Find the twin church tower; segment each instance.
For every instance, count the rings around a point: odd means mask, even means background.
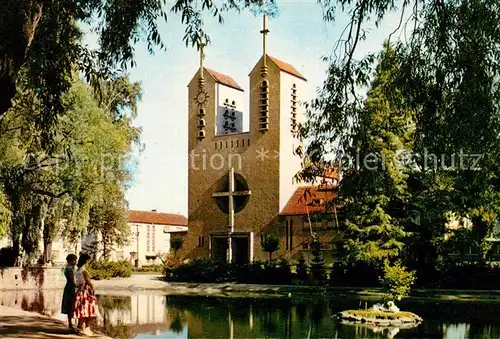
[[[244,91],[231,77],[204,67],[204,45],[200,45],[200,67],[188,86],[189,113],[188,134],[189,167],[188,180],[188,233],[182,250],[187,258],[205,257],[242,263],[267,258],[260,245],[260,236],[264,233],[274,233],[283,235],[283,242],[287,241],[284,236],[287,230],[278,228],[288,227],[283,222],[277,223],[283,210],[298,188],[292,177],[301,169],[301,159],[293,153],[300,144],[296,136],[299,123],[304,120],[304,108],[300,104],[307,80],[294,67],[267,54],[267,16],[263,17],[263,55],[249,74],[250,81],[249,106],[249,131],[243,131],[243,102],[246,98]]]

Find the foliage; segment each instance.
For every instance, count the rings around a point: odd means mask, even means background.
[[[42,136],[34,121],[37,115],[42,114],[39,102],[30,88],[20,88],[13,108],[3,115],[0,125],[0,170],[4,193],[9,203],[11,218],[9,233],[12,239],[16,259],[24,250],[24,257],[36,259],[40,253],[39,240],[43,237],[43,262],[50,261],[50,244],[56,236],[65,236],[70,244],[80,237],[85,230],[92,212],[92,226],[94,230],[106,220],[112,222],[118,223],[125,210],[116,210],[116,206],[123,206],[124,200],[123,191],[131,177],[133,168],[130,161],[132,147],[139,142],[140,131],[131,125],[132,116],[127,106],[119,106],[120,116],[99,106],[94,97],[93,91],[79,80],[74,78],[70,91],[62,97],[66,113],[53,127],[54,141],[51,152],[46,151],[42,144]],[[110,206],[115,206],[114,213]]]
[[[309,268],[303,255],[300,253],[298,258],[298,262],[296,266],[296,273],[297,279],[304,281],[308,278],[308,272]]]
[[[164,273],[164,265],[146,265],[148,266],[136,267],[132,267],[132,271],[134,272],[141,273]],[[168,262],[169,259],[166,259],[165,262]]]
[[[174,267],[169,267],[165,266],[165,280],[169,281],[184,282],[214,283],[229,282],[245,283],[268,284],[290,284],[293,278],[289,263],[284,260],[268,262],[263,263],[258,261],[243,265],[235,264],[229,264],[225,262],[210,260],[212,259],[193,259],[187,263],[181,264]]]
[[[415,283],[415,271],[408,272],[404,266],[403,267],[400,261],[396,262],[391,266],[387,260],[384,264],[384,269],[383,276],[380,277],[380,281],[382,288],[383,292],[385,293],[388,300],[399,300],[410,293],[411,286]]]
[[[176,256],[178,252],[182,247],[184,242],[183,238],[177,237],[175,237],[170,240],[170,246],[173,251]]]
[[[47,1],[39,0],[20,0],[6,3],[0,15],[0,21],[4,24],[0,32],[0,45],[9,47],[0,49],[0,91],[3,95],[0,99],[0,115],[4,114],[11,106],[11,100],[16,93],[15,83],[20,72],[26,72],[30,86],[39,90],[37,97],[41,102],[42,113],[37,120],[37,126],[43,130],[44,144],[49,147],[52,135],[51,126],[64,111],[62,96],[71,86],[71,73],[75,69],[85,74],[87,81],[97,86],[102,79],[108,77],[117,66],[123,69],[134,64],[134,44],[141,40],[145,41],[151,54],[155,46],[165,47],[159,32],[159,20],[166,20],[169,11],[179,15],[185,28],[184,40],[187,44],[198,45],[201,39],[210,40],[203,30],[203,12],[211,15],[222,23],[224,13],[262,5],[262,0],[229,1],[215,2],[204,0],[200,5],[188,0],[176,1],[170,10],[165,7],[167,3],[163,0],[150,0],[139,2],[134,0],[116,1],[95,0],[79,2],[60,0]],[[96,50],[90,49],[84,42],[84,33],[79,23],[86,24],[91,32],[97,33],[100,47]],[[275,1],[269,1],[272,6],[276,7]]]
[[[279,249],[280,245],[280,238],[274,235],[264,233],[261,237],[261,246],[263,251],[269,253],[269,261],[273,260],[272,259],[272,253],[273,253]]]
[[[369,54],[358,60],[353,57],[359,42],[367,37],[363,26],[375,15],[376,23],[381,23],[390,11],[406,11],[411,4],[407,2],[397,9],[383,1],[359,1],[355,3],[341,0],[322,2],[326,21],[334,20],[337,6],[350,10],[351,19],[346,30],[348,37],[343,36],[335,47],[346,49],[331,58],[326,80],[317,98],[308,105],[308,122],[300,128],[303,138],[308,140],[308,146],[302,154],[311,166],[298,175],[299,179],[312,182],[322,167],[338,167],[342,172],[343,178],[336,192],[345,217],[345,260],[352,266],[361,260],[375,267],[386,259],[402,258],[411,269],[417,270],[419,282],[425,285],[432,284],[442,257],[446,255],[447,215],[452,211],[458,218],[467,217],[472,223],[471,238],[480,250],[483,261],[488,257],[492,244],[488,240],[500,219],[499,159],[500,99],[500,34],[500,5],[493,1],[429,1],[413,5],[412,28],[404,41],[397,35],[408,27],[402,22],[386,43],[380,56]],[[375,155],[367,163],[345,164],[343,160],[365,159],[370,154]],[[362,91],[371,86],[367,94]]]
[[[131,276],[132,272],[132,267],[130,263],[126,261],[119,261],[115,262],[109,261],[91,261],[88,267],[88,271],[91,279],[98,280],[103,280],[120,277],[121,278],[127,278]]]
[[[315,281],[322,282],[326,280],[326,269],[324,260],[323,255],[321,251],[321,244],[318,240],[314,239],[310,245],[312,256],[312,262],[310,266],[310,270],[313,278]]]

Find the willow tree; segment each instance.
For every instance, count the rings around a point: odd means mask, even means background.
[[[326,21],[333,20],[338,8],[348,9],[351,17],[348,27],[336,46],[340,49],[331,59],[326,81],[318,96],[308,108],[309,121],[301,131],[310,141],[307,152],[315,163],[329,163],[326,153],[338,162],[344,154],[351,154],[350,147],[360,142],[358,117],[365,107],[365,96],[359,89],[368,87],[373,78],[375,55],[368,55],[360,59],[353,58],[361,40],[366,39],[365,27],[371,19],[379,26],[390,12],[400,11],[401,19],[398,29],[387,37],[393,47],[395,59],[399,65],[398,71],[392,73],[392,82],[401,95],[409,112],[413,112],[415,129],[412,139],[412,149],[407,167],[414,170],[402,186],[409,197],[402,201],[403,215],[397,220],[386,219],[386,223],[399,222],[415,233],[410,244],[418,245],[418,261],[425,265],[434,265],[445,228],[446,216],[450,211],[471,218],[476,234],[484,240],[499,219],[499,164],[500,90],[499,80],[500,52],[500,3],[492,0],[430,0],[414,2],[403,1],[398,3],[385,0],[331,0],[322,2]],[[338,194],[354,200],[359,194],[349,193],[340,186]],[[360,243],[358,247],[369,246],[370,241],[356,236],[351,240]],[[373,136],[384,138],[381,129],[373,129]],[[374,172],[366,172],[362,177],[368,182]],[[405,22],[403,13],[409,13],[411,18]],[[388,125],[397,126],[396,122],[387,120]],[[382,197],[376,192],[374,199]],[[379,235],[380,242],[386,234]],[[371,123],[363,122],[369,128]]]
[[[124,206],[124,194],[117,195],[111,193],[124,191],[132,175],[130,163],[133,153],[133,147],[139,143],[140,131],[131,124],[136,112],[137,101],[140,97],[140,86],[129,82],[127,78],[122,77],[114,80],[119,81],[121,90],[107,92],[119,103],[103,105],[96,100],[94,90],[77,79],[73,77],[71,89],[63,95],[64,113],[53,127],[53,148],[49,153],[43,146],[41,132],[34,122],[34,116],[41,114],[40,103],[27,87],[23,94],[21,90],[12,109],[7,112],[0,126],[2,133],[0,143],[3,147],[0,159],[1,179],[5,194],[9,202],[12,215],[10,230],[16,256],[22,249],[27,256],[38,256],[40,239],[43,239],[44,261],[50,260],[50,245],[56,235],[64,235],[68,241],[76,241],[86,229],[89,219],[89,213],[105,200]],[[104,84],[103,88],[113,87],[112,80]],[[117,219],[123,219],[123,212]],[[120,99],[120,95],[128,97]]]

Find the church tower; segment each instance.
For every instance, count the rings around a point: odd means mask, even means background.
[[[280,213],[298,187],[292,178],[301,168],[301,160],[293,153],[300,144],[295,137],[298,123],[304,120],[304,111],[299,104],[306,80],[294,67],[267,54],[267,16],[263,17],[263,55],[249,74],[249,131],[242,131],[243,112],[241,108],[244,97],[243,89],[230,77],[204,67],[204,44],[200,44],[200,68],[188,85],[189,99],[189,171],[188,234],[182,252],[188,258],[202,257],[239,262],[246,262],[265,258],[260,245],[260,237],[263,232],[285,233],[285,226],[280,225]]]

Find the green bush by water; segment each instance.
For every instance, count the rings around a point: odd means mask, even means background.
[[[131,276],[132,272],[132,267],[130,263],[126,261],[110,262],[112,261],[92,261],[88,267],[88,271],[90,275],[91,279],[98,280],[103,280],[113,278],[126,278]]]

